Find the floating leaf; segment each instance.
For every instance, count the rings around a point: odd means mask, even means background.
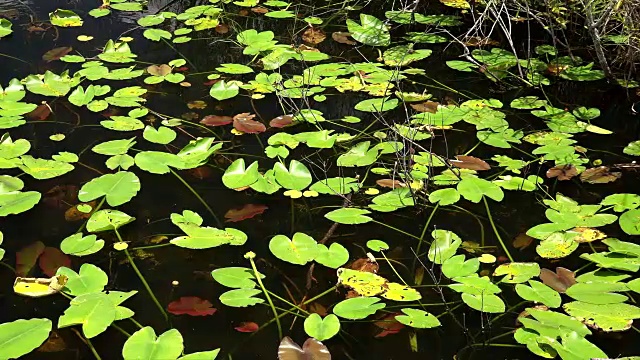
[[[585,323],[589,326],[596,329],[600,329],[606,332],[617,331],[623,331],[630,328],[634,319],[640,318],[640,308],[629,304],[623,303],[609,304],[605,306],[578,301],[574,301],[563,305],[563,309],[570,315],[577,318]]]
[[[302,348],[288,337],[284,337],[281,342],[278,348],[278,360],[298,360],[303,359],[326,360],[331,360],[331,355],[327,347],[317,340],[309,337],[304,343]]]
[[[340,209],[334,210],[326,214],[325,213],[325,218],[341,224],[361,224],[369,222],[373,220],[373,219],[365,215],[370,213],[370,211],[364,209],[348,208],[342,208]]]
[[[559,293],[550,287],[544,284],[534,280],[529,280],[528,282],[529,286],[522,284],[517,284],[515,288],[516,291],[521,298],[543,304],[551,308],[556,308],[560,306],[562,301]]]
[[[317,262],[325,266],[336,269],[345,264],[349,259],[349,252],[345,247],[338,243],[332,243],[329,248],[323,244],[318,244],[316,249],[317,253],[314,259]]]
[[[437,264],[443,264],[445,261],[453,256],[462,242],[459,236],[451,231],[437,229],[432,232],[431,235],[434,239],[429,248],[428,253],[428,259]]]
[[[349,32],[354,39],[366,45],[375,46],[388,46],[391,41],[389,32],[384,23],[374,16],[366,14],[360,14],[360,23],[349,19],[347,21],[347,25]]]
[[[179,331],[175,329],[171,329],[157,337],[153,328],[147,326],[135,332],[126,341],[122,350],[122,355],[125,360],[142,359],[154,359],[160,356],[164,359],[171,360],[177,359],[182,353],[184,348],[183,343],[183,339]]]
[[[207,300],[202,299],[198,297],[190,296],[185,296],[187,297],[182,297],[168,304],[167,311],[174,315],[184,315],[184,314],[192,316],[205,316],[212,315],[218,310],[212,307],[212,303]]]
[[[254,274],[252,269],[239,267],[227,267],[214,270],[211,272],[212,278],[222,285],[233,288],[254,288],[256,285]],[[260,274],[261,278],[265,277],[264,275]]]
[[[51,320],[34,318],[35,319],[20,319],[15,321],[0,324],[0,347],[2,350],[2,356],[7,359],[18,358],[29,353],[46,341],[52,328],[52,324]]]
[[[398,105],[398,99],[385,97],[386,98],[377,98],[360,101],[360,102],[356,104],[354,108],[357,110],[365,112],[380,112],[389,111],[395,109]]]
[[[301,232],[294,233],[292,240],[284,235],[277,235],[272,238],[269,243],[269,249],[277,258],[294,264],[303,265],[313,260],[318,255],[317,243],[313,238]]]
[[[619,222],[620,226],[624,232],[630,235],[640,235],[640,209],[634,209],[624,212],[619,218]]]
[[[475,177],[465,177],[457,184],[457,190],[465,199],[477,203],[481,201],[483,196],[486,196],[496,201],[502,201],[504,194],[501,188],[497,185],[487,180]]]
[[[77,14],[70,10],[57,9],[53,12],[49,14],[50,20],[52,25],[63,27],[77,27],[82,26],[83,20]]]
[[[140,189],[140,182],[137,176],[133,173],[125,171],[121,171],[114,174],[106,174],[92,180],[84,185],[80,190],[77,198],[81,201],[86,202],[105,196],[106,202],[111,206],[118,206],[130,201],[137,193]]]
[[[253,322],[243,322],[238,326],[234,327],[235,330],[239,332],[248,333],[253,333],[259,330],[259,326],[257,323]]]
[[[251,185],[257,181],[260,175],[258,171],[258,162],[253,162],[249,167],[245,167],[245,160],[241,158],[234,161],[226,170],[222,177],[222,181],[225,186],[232,189],[240,188]]]
[[[121,211],[108,209],[105,209],[94,212],[91,216],[86,225],[87,231],[91,232],[110,231],[114,230],[135,220],[136,219]]]
[[[231,290],[224,293],[218,299],[224,304],[228,306],[235,307],[243,307],[252,306],[265,301],[263,299],[252,297],[262,292],[261,290],[255,289],[234,289],[236,290]]]
[[[247,204],[240,208],[232,209],[227,211],[224,216],[227,222],[236,222],[252,218],[263,213],[269,208],[265,205],[257,204]]]
[[[220,101],[232,98],[239,94],[239,86],[234,82],[230,82],[228,83],[223,80],[215,83],[211,88],[209,94],[215,99]]]
[[[62,275],[66,276],[68,280],[65,285],[64,292],[77,297],[78,296],[99,292],[103,290],[108,281],[107,274],[99,268],[94,265],[85,262],[80,268],[79,273],[65,267],[59,268],[56,274],[57,276]]]
[[[340,329],[340,322],[337,316],[333,314],[329,314],[323,319],[318,314],[312,313],[305,319],[304,323],[304,327],[306,334],[320,341],[330,339],[338,333]]]
[[[335,305],[333,309],[334,314],[346,319],[353,320],[358,320],[366,318],[366,317],[375,313],[386,306],[384,303],[379,303],[380,299],[376,297],[357,297],[344,300]]]
[[[437,327],[441,325],[440,321],[433,315],[423,310],[407,308],[400,309],[405,314],[395,316],[395,319],[399,322],[407,326],[415,328],[430,328]]]
[[[283,163],[279,162],[276,163],[273,168],[276,181],[285,189],[298,190],[304,190],[312,181],[311,174],[307,167],[302,163],[296,160],[291,160],[288,170]]]

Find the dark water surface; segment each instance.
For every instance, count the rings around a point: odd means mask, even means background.
[[[237,309],[224,306],[217,299],[226,289],[214,282],[209,274],[212,269],[225,266],[248,266],[242,255],[251,250],[258,254],[258,269],[268,276],[264,284],[275,293],[287,294],[283,283],[299,298],[289,281],[296,282],[304,294],[306,268],[282,263],[269,254],[268,241],[275,234],[290,234],[293,229],[321,239],[332,224],[322,216],[327,211],[317,207],[340,205],[334,200],[310,199],[296,201],[294,208],[288,197],[227,190],[220,181],[221,170],[213,169],[213,176],[201,180],[187,172],[180,173],[214,210],[220,218],[228,210],[248,203],[264,204],[270,209],[257,218],[233,224],[246,233],[250,240],[244,246],[195,251],[167,246],[136,254],[135,260],[162,304],[166,304],[182,296],[198,296],[210,300],[219,311],[208,317],[170,316],[171,327],[179,329],[185,340],[186,353],[222,348],[222,353],[235,359],[276,358],[278,341],[274,325],[252,336],[237,332],[233,328],[243,321],[264,323],[272,319],[271,310],[264,305]],[[189,73],[209,72],[221,63],[247,63],[251,58],[227,39],[236,37],[233,29],[228,35],[209,34],[209,38],[180,45],[178,54],[164,43],[144,40],[141,30],[133,30],[138,15],[120,12],[96,20],[85,13],[100,4],[95,1],[0,1],[0,12],[17,8],[13,35],[0,41],[0,52],[23,61],[0,56],[0,84],[49,69],[57,73],[66,68],[76,71],[80,66],[41,60],[42,54],[53,47],[72,46],[86,57],[94,54],[108,40],[125,33],[135,39],[130,43],[138,61],[159,64],[180,57],[189,59]],[[440,318],[442,326],[436,329],[416,331],[419,353],[411,352],[407,328],[398,334],[376,339],[374,336],[380,330],[367,321],[343,324],[350,335],[325,341],[335,359],[451,359],[456,353],[459,359],[525,359],[535,357],[523,347],[507,346],[516,343],[510,334],[494,341],[505,346],[481,347],[482,342],[515,328],[515,315],[524,308],[521,306],[489,325],[493,315],[483,315],[464,306]],[[601,108],[602,115],[594,124],[613,130],[613,136],[576,135],[579,144],[590,149],[591,159],[601,158],[605,164],[629,162],[622,154],[622,147],[639,137],[640,119],[629,112],[633,97],[603,81],[586,84],[562,82],[547,88],[548,96],[562,104],[577,104]],[[105,172],[104,157],[88,151],[94,144],[112,139],[133,137],[101,128],[97,123],[105,117],[74,106],[71,112],[62,99],[50,103],[54,111],[47,121],[33,122],[10,131],[13,138],[27,138],[33,146],[30,155],[47,158],[60,151],[82,152],[82,163]],[[119,208],[137,220],[119,230],[131,247],[144,246],[152,235],[178,235],[177,228],[167,219],[171,213],[191,209],[204,216],[206,225],[214,221],[199,201],[175,177],[154,175],[138,170],[142,189],[132,201]],[[276,98],[256,101],[254,110],[247,97],[221,103],[209,98],[204,76],[187,76],[193,87],[168,86],[151,87],[146,106],[161,113],[177,117],[191,111],[197,112],[200,116],[258,111],[265,120],[282,114]],[[61,239],[76,231],[81,222],[67,223],[63,218],[66,207],[49,206],[43,201],[28,213],[0,218],[0,227],[5,236],[5,261],[13,265],[15,251],[35,241],[58,248]],[[169,327],[150,300],[122,253],[112,251],[110,246],[92,256],[74,259],[73,270],[87,260],[109,273],[107,289],[140,292],[124,304],[135,311],[138,323],[153,326],[159,335]],[[434,55],[414,67],[426,69],[427,75],[461,92],[474,93],[478,98],[494,97],[508,104],[515,96],[539,95],[528,90],[507,90],[482,77],[448,70],[443,61],[455,58],[455,51],[447,51],[444,45],[433,45]],[[491,203],[494,218],[509,244],[516,235],[545,220],[541,193],[509,192],[502,203]],[[35,299],[16,296],[10,290],[14,279],[13,273],[0,269],[0,323],[22,318],[47,317],[56,323],[69,301],[59,295]],[[390,254],[409,265],[414,260],[410,249],[415,246],[415,240],[373,223],[358,226],[339,226],[334,236],[350,250],[352,260],[365,255],[364,242],[377,237],[393,245]],[[467,213],[439,210],[431,221],[431,227],[453,230],[465,240],[480,242],[484,238],[488,246],[497,246],[482,204],[465,203],[461,205],[478,218]],[[595,203],[615,192],[638,192],[640,175],[630,171],[614,184],[589,185],[577,181],[559,183],[555,189],[583,203]],[[234,17],[236,29],[273,30],[281,43],[298,42],[302,24],[267,19],[250,13],[247,17]],[[86,22],[79,28],[60,29],[59,34],[25,32],[30,20],[48,20],[48,13],[58,8],[74,9]],[[633,329],[624,333],[601,334],[589,338],[611,356],[638,354],[640,338]],[[406,209],[375,218],[410,233],[419,235],[432,209]],[[56,353],[33,353],[24,359],[92,359],[88,349],[69,328],[57,331],[67,343],[67,349]],[[97,175],[92,169],[77,165],[75,171],[58,178],[38,182],[25,177],[26,188],[45,193],[58,184],[80,186]],[[353,106],[364,98],[358,95],[329,96],[327,101],[313,104],[329,120],[353,114]],[[118,359],[126,337],[112,327],[91,341],[103,359]],[[462,154],[476,144],[474,132],[448,132],[447,148],[435,146],[436,153]],[[335,285],[335,270],[317,266],[315,273],[318,283],[309,294],[309,298]],[[363,61],[350,47],[327,40],[318,46],[324,52],[353,61]],[[222,151],[262,155],[262,149],[252,136],[233,141],[234,149],[225,146]],[[517,261],[538,261],[543,268],[557,265],[536,255],[534,245],[522,251],[510,249]],[[179,12],[192,5],[189,1],[150,1],[148,13],[153,13],[168,5],[165,10]],[[527,131],[542,128],[542,122],[532,116],[509,116],[513,127]],[[301,344],[305,339],[301,318],[291,323],[291,317],[283,321],[284,332]],[[424,304],[437,304],[428,310],[437,315],[445,311],[440,296],[435,291],[424,291]],[[393,7],[390,1],[373,1],[362,12],[379,14],[382,7]],[[203,99],[209,106],[203,110],[189,110],[185,103]],[[342,294],[329,294],[319,302],[327,306],[342,300]],[[520,300],[510,289],[503,296],[511,306]],[[283,70],[283,75],[301,73],[299,62]],[[456,98],[457,94],[439,89],[431,89],[437,98],[449,96]],[[66,133],[67,138],[60,143],[48,139],[52,133]],[[96,37],[92,42],[77,42],[76,37],[82,33]],[[229,163],[221,155],[211,161],[224,169]],[[127,321],[119,325],[131,333],[138,329]],[[563,266],[575,265],[582,247]],[[527,171],[543,176],[543,171],[534,164]],[[517,158],[521,156],[516,150],[505,150],[504,154]],[[136,149],[154,149],[139,140]],[[475,157],[491,157],[493,153],[474,152]],[[346,170],[343,176],[354,176],[359,170]],[[206,136],[197,129],[188,129],[192,135]],[[604,230],[614,238],[618,227]],[[114,239],[110,233],[103,236],[109,245]],[[38,99],[31,93],[27,99],[34,104]],[[390,271],[384,270],[380,275],[394,277]],[[332,25],[326,31],[345,30]],[[131,82],[142,86],[142,77]],[[179,136],[179,148],[187,141]],[[265,143],[270,132],[260,136]],[[364,54],[375,60],[376,53]],[[434,283],[425,275],[425,284]]]

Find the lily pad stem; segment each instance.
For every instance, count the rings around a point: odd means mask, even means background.
[[[420,238],[414,235],[397,228],[382,222],[379,222],[375,220],[372,220],[372,222],[383,226],[400,233],[404,235],[408,236],[412,238],[420,240]]]
[[[155,295],[144,277],[139,270],[129,252],[128,249],[124,249],[124,252],[132,268],[143,284],[148,293],[162,314],[166,321],[168,321],[168,316],[163,307],[160,303]],[[118,231],[115,228],[114,231],[120,242],[124,242]]]
[[[496,236],[501,245],[502,248],[510,261],[510,262],[514,262],[513,258],[508,250],[497,229],[493,220],[486,197],[482,196],[485,206],[487,212],[488,218]]]
[[[433,209],[424,226],[421,234],[418,241],[418,245],[416,249],[416,254],[420,254],[421,247],[428,228],[433,217],[437,211],[439,207],[440,203],[438,202]],[[416,265],[416,260],[415,257],[412,266],[412,267],[415,271]]]
[[[218,226],[222,228],[222,223],[211,208],[193,188],[180,176],[172,169],[170,169],[170,172],[181,182],[187,187],[205,207],[215,220]]]
[[[281,325],[277,311],[269,295],[269,293],[264,286],[254,261],[255,253],[249,252],[244,256],[250,261],[254,274],[254,276],[262,290],[273,312],[278,329],[279,339],[283,339],[283,334]]]

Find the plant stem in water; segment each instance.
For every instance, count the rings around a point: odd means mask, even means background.
[[[283,339],[283,334],[281,325],[277,311],[268,292],[263,284],[261,278],[254,261],[255,253],[249,252],[244,256],[250,261],[254,274],[254,276],[262,290],[273,312],[278,329],[279,339]]]
[[[505,253],[511,262],[514,262],[513,258],[508,250],[497,229],[493,220],[489,207],[488,203],[485,196],[483,196],[483,199],[489,220],[493,230]]]
[[[188,188],[205,207],[215,220],[218,226],[222,228],[222,223],[211,208],[193,188],[180,176],[172,169],[170,169],[171,173],[181,182]]]

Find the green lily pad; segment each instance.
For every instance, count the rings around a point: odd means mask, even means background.
[[[182,353],[184,348],[182,336],[178,330],[174,329],[169,330],[157,337],[153,328],[147,326],[135,332],[128,338],[123,347],[122,351],[122,355],[125,360],[142,359],[153,359],[161,357],[168,360],[176,360]]]
[[[620,216],[619,221],[620,226],[624,232],[630,235],[640,235],[640,209],[633,209],[627,211]]]
[[[117,210],[107,209],[95,211],[89,219],[86,225],[87,232],[97,232],[114,230],[135,220],[135,218],[130,216],[123,212]]]
[[[41,200],[41,193],[34,191],[21,192],[19,191],[11,191],[9,192],[0,193],[0,216],[4,216],[21,213],[31,209]]]
[[[103,291],[108,281],[107,274],[102,270],[93,264],[85,263],[80,268],[79,273],[77,273],[71,269],[64,267],[60,267],[55,275],[65,275],[68,279],[63,290],[64,292],[74,296],[79,296]]]
[[[536,248],[536,251],[541,257],[549,259],[557,259],[565,257],[574,252],[579,247],[579,243],[573,240],[574,235],[560,232],[555,232],[539,243]]]
[[[356,178],[346,177],[335,177],[318,181],[309,187],[309,190],[318,192],[319,194],[338,195],[344,195],[356,191],[360,188],[360,184]]]
[[[1,38],[10,34],[13,32],[12,27],[12,23],[7,19],[3,18],[1,19],[0,20],[0,38]]]
[[[56,26],[65,27],[78,27],[83,25],[83,20],[77,14],[70,10],[57,9],[53,12],[49,14],[50,20],[52,25]]]
[[[442,272],[447,278],[452,279],[459,277],[468,276],[474,274],[478,271],[480,264],[478,258],[472,258],[468,260],[465,260],[465,255],[456,255],[446,260],[442,263]]]
[[[222,80],[215,83],[211,88],[209,94],[215,99],[220,101],[232,98],[239,94],[239,85],[235,82],[226,82]]]
[[[47,340],[52,328],[52,324],[51,320],[34,318],[35,319],[20,319],[15,321],[0,324],[0,347],[2,350],[4,358],[9,359],[18,358],[29,353],[38,347]]]
[[[177,137],[177,133],[173,130],[167,127],[162,126],[157,129],[151,126],[147,125],[144,130],[143,135],[144,139],[151,142],[164,145],[171,143]]]
[[[381,112],[393,110],[397,107],[399,103],[398,99],[385,97],[386,98],[377,98],[360,101],[360,102],[356,104],[354,108],[357,110],[365,112]]]
[[[102,196],[106,196],[106,202],[111,206],[119,206],[129,201],[137,194],[141,187],[139,178],[133,173],[125,171],[121,171],[114,174],[106,174],[94,179],[82,186],[78,195],[78,199],[83,202],[88,202]]]
[[[494,271],[493,275],[498,276],[507,275],[502,278],[501,282],[508,283],[521,283],[525,282],[534,277],[537,277],[540,273],[540,266],[536,263],[511,262],[511,263],[502,264],[497,267]]]
[[[517,284],[515,288],[518,295],[523,299],[543,304],[551,308],[556,308],[560,306],[562,301],[559,293],[550,287],[536,280],[529,280],[528,282],[529,286],[522,284]]]
[[[313,260],[318,254],[317,242],[311,237],[301,232],[294,233],[292,240],[284,235],[277,235],[272,238],[269,243],[269,248],[273,255],[280,259],[294,264],[303,265]]]
[[[257,181],[260,175],[258,171],[258,162],[256,161],[252,163],[249,167],[245,167],[245,160],[241,158],[234,161],[226,170],[222,177],[222,182],[227,188],[234,189],[249,186]]]
[[[276,181],[285,189],[298,190],[304,190],[312,181],[312,177],[310,172],[304,164],[296,160],[291,160],[288,170],[283,163],[279,162],[275,163],[273,168]]]
[[[342,208],[340,209],[334,210],[326,214],[325,213],[325,218],[341,224],[361,224],[369,222],[374,220],[365,214],[370,214],[370,211],[364,209],[350,208]]]
[[[638,140],[630,143],[623,149],[623,153],[630,155],[636,156],[640,156],[640,140]]]
[[[640,308],[629,304],[623,303],[609,304],[605,306],[578,301],[574,301],[563,305],[563,309],[570,315],[584,322],[592,327],[606,332],[617,331],[623,331],[630,328],[634,319],[640,318]]]
[[[345,167],[352,167],[367,166],[373,164],[377,159],[379,154],[378,149],[373,148],[369,148],[371,142],[365,141],[357,144],[346,152],[340,155],[337,160],[337,165]]]
[[[358,320],[366,318],[366,317],[375,313],[386,306],[384,303],[379,303],[380,299],[376,297],[357,297],[344,300],[335,305],[333,309],[333,313],[340,317],[351,320]]]
[[[437,264],[443,264],[448,259],[455,255],[458,248],[462,243],[462,241],[460,237],[452,231],[437,229],[432,232],[431,235],[434,240],[431,244],[428,251],[428,259]]]
[[[400,323],[410,327],[423,329],[437,327],[441,325],[440,321],[433,315],[423,310],[407,308],[400,309],[404,315],[398,315],[394,317]]]
[[[626,301],[629,297],[614,292],[619,291],[627,291],[627,286],[621,283],[597,282],[579,282],[567,288],[566,294],[575,300],[591,304],[596,304],[605,305],[619,303]]]
[[[349,19],[347,21],[348,30],[354,39],[366,45],[375,46],[387,46],[391,43],[391,39],[389,31],[381,20],[372,15],[364,14],[360,14],[360,23]]]
[[[437,203],[441,206],[452,205],[459,201],[460,197],[460,193],[456,189],[452,188],[446,188],[444,189],[439,189],[430,193],[428,198],[430,203]]]
[[[317,313],[312,313],[305,319],[304,323],[304,327],[306,334],[320,341],[323,341],[331,338],[339,332],[340,328],[340,322],[337,316],[333,314],[329,314],[323,319]]]
[[[492,294],[484,294],[480,295],[465,293],[461,295],[463,302],[473,309],[483,312],[492,313],[503,313],[505,310],[505,304],[500,297]]]
[[[504,194],[501,188],[497,185],[487,180],[475,177],[468,177],[462,179],[457,186],[457,191],[467,200],[477,203],[481,201],[483,196],[486,196],[498,202],[504,198]]]
[[[222,294],[218,299],[225,305],[233,307],[243,307],[252,306],[264,302],[264,300],[260,298],[253,297],[263,291],[256,289],[248,289],[244,288],[242,289],[236,289],[228,291]]]
[[[222,285],[233,288],[254,288],[257,286],[253,270],[249,268],[237,267],[227,267],[214,270],[211,272],[212,278]],[[261,278],[265,278],[265,275],[260,274]]]
[[[85,236],[81,233],[77,233],[64,238],[60,244],[60,248],[62,252],[68,255],[80,256],[84,256],[92,254],[97,252],[104,247],[104,240],[100,239],[97,239],[96,235],[89,235]]]
[[[318,244],[316,250],[317,254],[314,259],[317,262],[325,266],[336,269],[345,264],[349,259],[349,253],[347,249],[342,245],[338,243],[332,243],[329,248],[323,244]]]
[[[68,163],[60,161],[35,158],[28,155],[21,156],[22,164],[19,168],[26,173],[39,180],[48,179],[57,177],[67,173],[73,170],[74,166]]]

